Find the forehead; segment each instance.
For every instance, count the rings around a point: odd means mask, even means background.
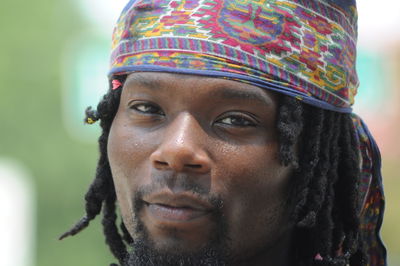
[[[269,105],[273,105],[278,101],[278,97],[277,93],[246,83],[234,80],[224,78],[195,75],[158,72],[136,72],[128,75],[127,79],[124,85],[124,90],[128,93],[132,93],[138,90],[145,90],[155,94],[176,93],[177,97],[184,93],[190,95],[192,99],[196,96],[203,95],[207,98],[218,98],[230,100],[250,101],[256,103],[263,103]]]

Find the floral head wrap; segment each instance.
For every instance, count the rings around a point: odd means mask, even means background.
[[[131,0],[123,10],[113,34],[110,76],[138,71],[149,71],[194,74],[224,78],[236,80],[295,97],[299,100],[323,109],[346,113],[351,113],[359,82],[355,68],[357,29],[357,15],[355,0],[170,0]],[[362,193],[363,207],[361,211],[362,235],[368,248],[369,265],[386,265],[386,252],[379,235],[383,214],[384,200],[380,169],[380,156],[379,151],[368,129],[356,115],[352,114],[355,127],[358,135],[362,157]]]

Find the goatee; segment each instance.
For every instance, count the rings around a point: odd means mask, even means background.
[[[144,193],[148,193],[153,188],[146,188],[135,192],[134,207],[135,226],[136,236],[131,246],[131,250],[122,266],[226,266],[229,255],[227,231],[227,226],[222,211],[223,201],[218,197],[207,196],[208,200],[214,207],[212,214],[212,219],[215,225],[213,232],[210,235],[210,239],[203,247],[196,251],[190,252],[184,252],[172,247],[165,250],[159,250],[149,236],[145,226],[139,217],[139,213],[144,206],[142,199]],[[196,189],[192,189],[196,193],[200,192]]]

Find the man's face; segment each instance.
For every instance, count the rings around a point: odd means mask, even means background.
[[[276,95],[251,85],[226,79],[163,73],[140,72],[129,75],[123,88],[119,108],[112,125],[108,143],[108,155],[123,220],[132,237],[156,252],[175,255],[194,254],[209,247],[224,250],[224,254],[235,260],[246,260],[261,254],[271,257],[279,245],[287,245],[289,230],[287,198],[291,169],[280,164],[278,158],[278,139],[276,125],[278,99]]]

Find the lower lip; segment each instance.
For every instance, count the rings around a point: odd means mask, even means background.
[[[198,210],[190,208],[181,208],[162,205],[156,204],[148,204],[147,206],[150,213],[152,215],[164,220],[177,221],[188,221],[205,216],[209,214],[209,212],[207,211]]]

